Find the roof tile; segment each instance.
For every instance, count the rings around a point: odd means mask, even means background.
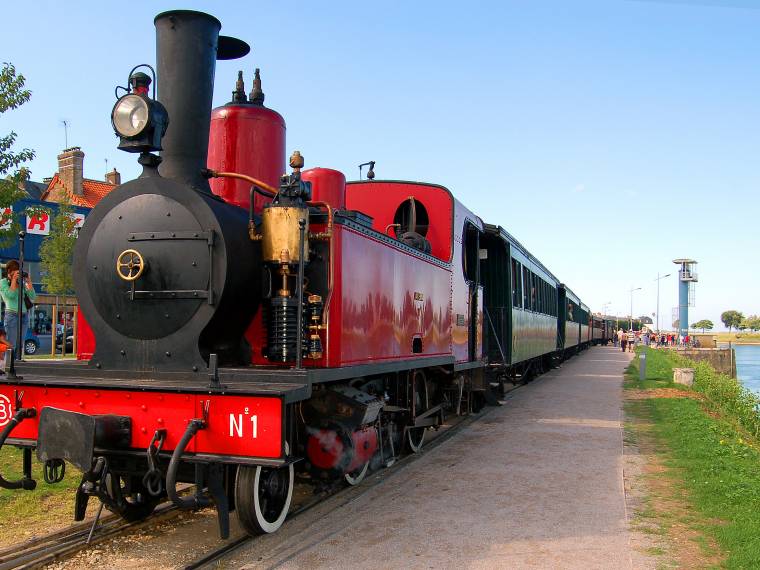
[[[63,191],[71,204],[77,206],[92,208],[112,190],[117,187],[106,182],[87,179],[83,179],[83,195],[79,196],[74,194],[67,188],[65,188],[61,179],[57,172],[48,185],[41,197],[42,200],[57,202],[61,197]]]

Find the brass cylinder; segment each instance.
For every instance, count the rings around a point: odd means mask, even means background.
[[[308,209],[304,208],[284,206],[271,206],[264,209],[262,215],[262,250],[264,262],[283,264],[295,264],[299,263],[300,245],[300,235],[299,220],[306,220],[304,251],[305,257],[304,261],[308,261],[309,246],[308,241]]]

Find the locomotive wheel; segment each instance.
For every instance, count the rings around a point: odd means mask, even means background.
[[[354,486],[358,485],[362,482],[366,475],[368,471],[369,465],[369,461],[362,466],[361,466],[351,473],[346,473],[344,476],[345,480],[349,485]]]
[[[413,408],[414,413],[414,417],[426,411],[429,407],[427,386],[424,374],[421,370],[415,370],[410,374],[411,390],[411,395],[410,408]],[[426,431],[426,427],[407,427],[406,432],[407,446],[412,453],[418,453],[422,448]]]
[[[241,525],[248,534],[255,535],[273,533],[281,527],[287,515],[292,497],[294,482],[294,468],[292,462],[289,466],[279,468],[239,466],[235,484],[235,502],[237,515]]]
[[[116,503],[116,507],[106,504],[106,508],[130,522],[138,521],[144,519],[150,515],[160,501],[160,497],[155,497],[149,494],[142,484],[137,478],[127,478],[117,473],[108,472],[105,486],[108,496]]]

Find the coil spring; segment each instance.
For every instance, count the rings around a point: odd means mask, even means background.
[[[286,297],[273,297],[270,302],[268,334],[268,357],[270,361],[288,362],[296,360],[298,309],[297,299]]]

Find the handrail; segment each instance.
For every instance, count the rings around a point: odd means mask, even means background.
[[[328,240],[328,253],[329,257],[328,268],[328,291],[323,308],[322,322],[326,327],[329,326],[329,311],[334,287],[335,267],[334,242],[334,210],[329,203],[321,201],[309,201],[306,205],[325,208],[328,218],[326,231],[310,235],[310,239],[324,240]]]

